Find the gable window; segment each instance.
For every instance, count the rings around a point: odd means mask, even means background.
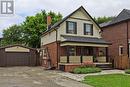
[[[66,33],[73,34],[77,34],[77,23],[76,22],[68,21],[66,23],[66,29],[67,27]]]
[[[123,53],[123,46],[119,46],[119,55],[122,55]]]
[[[91,24],[84,23],[84,35],[93,35],[93,25]]]

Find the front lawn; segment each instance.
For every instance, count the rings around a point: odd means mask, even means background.
[[[82,81],[83,83],[91,85],[95,87],[130,87],[130,75],[116,74],[113,74],[109,75],[104,75],[90,76],[86,76],[84,81]]]

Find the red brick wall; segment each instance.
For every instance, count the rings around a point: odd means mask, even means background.
[[[130,20],[128,23],[128,28],[129,34],[128,32],[129,38],[130,40]]]
[[[48,44],[41,47],[48,47],[49,55],[50,53],[51,62],[51,66],[56,67],[57,67],[57,43],[55,42]]]
[[[111,42],[112,44],[110,47],[109,45],[108,52],[109,50],[108,55],[115,57],[118,57],[119,55],[119,47],[121,44],[124,48],[123,51],[124,53],[122,54],[127,55],[127,23],[126,22],[122,22],[111,26],[110,26],[103,28],[101,29],[103,29],[102,36],[105,40]],[[129,39],[130,37],[130,20],[129,22]]]
[[[60,50],[59,54],[60,52],[60,56],[67,56],[67,51],[66,53],[67,49],[66,47],[59,47],[60,49],[58,50]]]
[[[72,72],[73,70],[74,69],[78,67],[81,67],[83,65],[79,64],[73,64],[69,65],[65,65],[65,70],[63,71],[68,72]]]

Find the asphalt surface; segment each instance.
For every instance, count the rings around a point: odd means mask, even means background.
[[[89,86],[88,86],[79,82],[75,81],[59,75],[60,74],[54,73],[53,72],[55,71],[47,71],[45,70],[41,67],[7,67],[9,68],[5,67],[4,68],[0,68],[0,87],[91,87]]]

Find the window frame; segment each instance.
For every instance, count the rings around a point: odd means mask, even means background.
[[[119,46],[119,57],[121,54],[122,56],[124,52],[122,51],[124,51],[124,47],[123,46]]]
[[[71,21],[66,21],[66,33],[69,34],[77,34],[77,22]],[[74,23],[74,33],[70,33],[69,30],[69,23]]]
[[[84,23],[84,35],[89,35],[93,36],[93,24]],[[86,32],[86,25],[90,25],[91,27],[91,28],[90,32]],[[91,34],[88,34],[89,33]]]

